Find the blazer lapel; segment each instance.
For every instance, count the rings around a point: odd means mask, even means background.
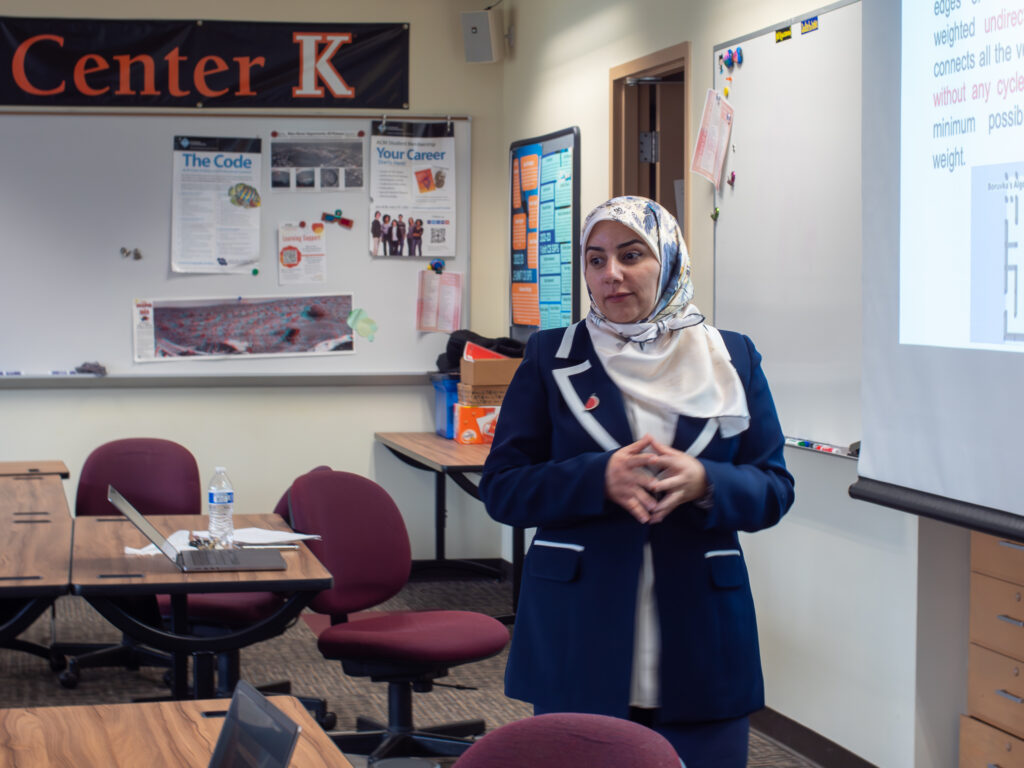
[[[603,450],[615,450],[633,441],[621,394],[604,370],[596,356],[586,328],[583,323],[579,322],[567,328],[555,357],[555,366],[552,373],[563,400],[572,416]]]

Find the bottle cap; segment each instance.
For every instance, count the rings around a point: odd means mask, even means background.
[[[226,468],[222,466],[216,466],[214,471],[216,472],[214,473],[224,473],[226,472]]]

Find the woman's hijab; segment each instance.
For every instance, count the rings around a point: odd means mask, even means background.
[[[745,393],[720,333],[704,321],[704,317],[692,302],[693,290],[690,259],[678,223],[672,214],[655,201],[634,195],[610,199],[595,208],[585,220],[581,239],[582,267],[586,270],[586,244],[593,227],[600,221],[614,221],[628,227],[639,235],[659,260],[658,292],[654,307],[645,319],[637,323],[615,323],[604,317],[591,297],[591,309],[586,321],[598,355],[608,374],[625,395],[661,412],[697,418],[717,418],[721,435],[728,437],[744,431],[750,423]]]

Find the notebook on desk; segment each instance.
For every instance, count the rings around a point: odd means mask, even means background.
[[[284,570],[287,566],[279,551],[266,549],[237,549],[225,550],[191,549],[180,552],[137,510],[112,486],[108,486],[108,500],[131,522],[169,559],[183,572],[223,571]]]
[[[237,684],[213,754],[208,768],[247,768],[251,766],[262,768],[286,768],[302,728],[279,710],[259,692],[244,680],[240,680]]]

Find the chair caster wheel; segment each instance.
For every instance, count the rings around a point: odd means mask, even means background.
[[[325,712],[321,717],[316,718],[318,723],[324,731],[329,731],[334,730],[337,724],[337,715],[333,712]]]
[[[64,688],[69,689],[76,689],[79,679],[78,675],[68,670],[67,670],[60,673],[59,678],[60,685]]]
[[[50,669],[54,672],[59,672],[65,669],[67,665],[67,659],[63,654],[57,653],[51,653],[49,660]]]

